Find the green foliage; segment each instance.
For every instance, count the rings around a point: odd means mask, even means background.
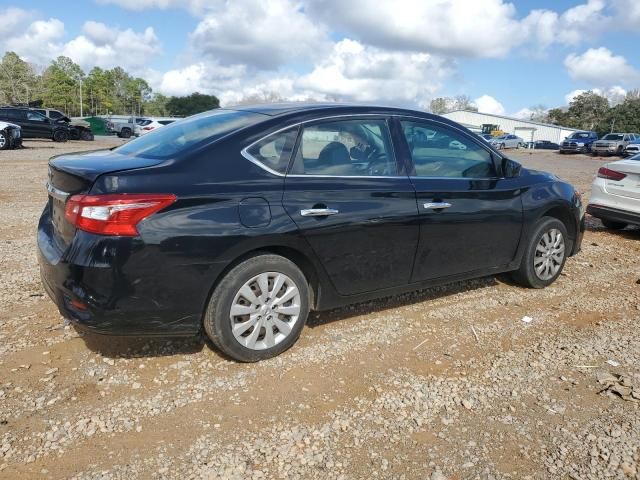
[[[477,112],[478,108],[467,95],[460,95],[455,97],[440,97],[433,99],[430,103],[429,109],[432,113],[440,115],[446,113],[458,110],[472,111]]]
[[[187,116],[203,112],[212,109],[219,108],[219,99],[212,95],[207,95],[196,92],[188,96],[182,97],[172,97],[166,104],[166,109],[171,115],[178,116]]]
[[[0,103],[26,103],[33,99],[34,93],[37,87],[38,80],[32,67],[13,52],[6,52],[0,63]]]
[[[570,103],[569,107],[565,112],[560,109],[553,109],[549,111],[549,121],[552,123],[578,129],[584,130],[595,131],[600,134],[610,131],[606,125],[607,117],[610,109],[609,102],[606,98],[591,91],[588,91],[576,96]]]

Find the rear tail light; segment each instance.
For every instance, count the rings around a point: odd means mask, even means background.
[[[143,130],[148,130],[146,131],[152,130],[155,128],[153,127],[144,127]]]
[[[137,224],[146,218],[172,204],[176,200],[176,196],[172,194],[107,194],[105,195],[74,195],[67,202],[65,208],[65,218],[78,229],[96,234],[120,236],[138,236]]]
[[[597,177],[606,179],[610,180],[619,181],[625,178],[626,174],[609,169],[605,167],[602,167],[598,170]]]

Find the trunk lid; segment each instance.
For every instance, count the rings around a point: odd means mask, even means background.
[[[634,160],[623,160],[608,164],[607,167],[612,170],[623,173],[627,176],[620,181],[606,179],[606,191],[611,194],[622,197],[640,199],[640,161]]]
[[[148,167],[160,164],[165,160],[126,156],[110,150],[98,150],[54,157],[49,161],[48,182],[48,203],[49,217],[53,228],[54,240],[62,248],[69,244],[75,234],[75,227],[65,220],[65,208],[66,202],[71,195],[77,194],[88,193],[97,178],[102,174]]]

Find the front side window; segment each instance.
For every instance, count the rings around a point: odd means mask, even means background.
[[[32,121],[44,122],[45,120],[45,116],[37,112],[28,111],[27,114],[27,120]]]
[[[264,119],[263,115],[251,112],[217,109],[212,112],[207,112],[189,117],[171,124],[163,128],[155,129],[149,133],[114,149],[117,153],[148,158],[156,158],[160,159],[169,158],[201,143],[215,140],[242,128],[253,125]]]
[[[255,160],[272,170],[280,174],[285,174],[294,148],[298,132],[298,127],[293,127],[291,129],[271,135],[251,146],[247,149],[247,153]]]
[[[415,175],[424,177],[479,178],[488,178],[496,176],[491,153],[467,137],[451,129],[434,124],[408,121],[401,121],[402,129],[410,150],[415,169]]]
[[[386,123],[384,120],[342,120],[303,126],[300,139],[291,173],[302,175],[345,176],[393,176],[397,174],[397,168]]]
[[[61,118],[65,116],[60,112],[55,110],[51,110],[49,113],[49,117],[52,119],[56,120]]]

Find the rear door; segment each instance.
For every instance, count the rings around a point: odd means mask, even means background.
[[[283,198],[284,207],[313,249],[339,294],[350,295],[391,287],[406,285],[409,281],[418,239],[417,211],[413,186],[396,161],[386,117],[342,117],[302,125],[293,163],[286,177]]]
[[[411,281],[420,281],[475,272],[486,272],[506,266],[515,258],[522,227],[522,203],[517,179],[501,178],[491,150],[467,133],[440,122],[409,118],[399,119],[400,145],[399,150],[411,165],[410,178],[416,190],[419,219],[420,237]]]

